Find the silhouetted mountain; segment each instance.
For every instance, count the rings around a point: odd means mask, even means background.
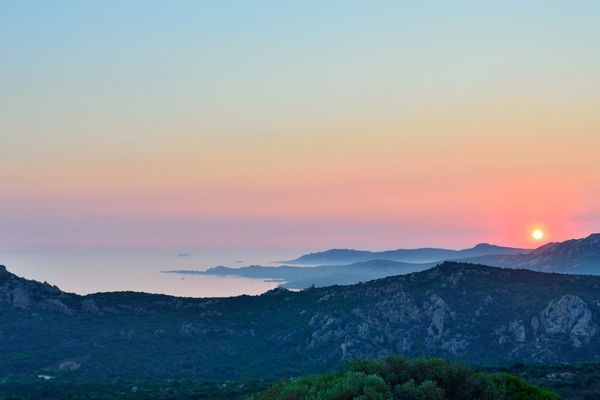
[[[251,266],[239,268],[234,268],[219,266],[204,271],[188,270],[181,270],[163,271],[167,273],[232,276],[237,276],[264,279],[279,280],[286,282],[281,285],[287,288],[302,289],[314,286],[318,287],[329,286],[337,284],[344,285],[352,284],[385,277],[419,271],[434,266],[434,263],[420,264],[414,264],[383,260],[371,260],[365,262],[361,262],[348,265],[329,265],[313,267],[282,266],[278,267]]]
[[[286,264],[317,265],[349,264],[364,261],[377,260],[385,260],[412,263],[426,263],[437,262],[452,259],[457,259],[490,255],[522,254],[531,251],[527,249],[513,248],[481,243],[472,248],[457,250],[434,248],[402,249],[393,250],[378,252],[348,249],[333,249],[321,252],[306,254],[294,260],[281,262]]]
[[[161,377],[223,379],[244,377],[293,376],[326,370],[357,357],[378,357],[393,353],[409,356],[430,355],[465,360],[479,364],[526,362],[564,363],[600,361],[600,277],[556,274],[447,262],[429,270],[352,285],[308,289],[297,293],[278,288],[262,295],[215,299],[197,299],[129,292],[100,293],[84,296],[66,293],[53,286],[21,278],[0,269],[0,374],[23,373],[53,374],[94,379],[123,377],[144,378]]]
[[[494,266],[513,268],[523,268],[545,272],[575,273],[586,274],[600,274],[600,234],[593,234],[585,238],[569,240],[557,243],[549,243],[534,250],[526,254],[497,256],[495,255],[460,260],[463,261],[481,263]]]

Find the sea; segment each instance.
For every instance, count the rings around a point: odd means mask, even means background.
[[[183,251],[58,251],[0,251],[0,265],[5,265],[10,272],[22,277],[52,284],[58,286],[61,290],[84,295],[97,292],[120,291],[133,291],[189,297],[228,297],[242,295],[259,295],[278,286],[282,283],[249,278],[163,273],[169,270],[205,270],[216,265],[223,265],[235,268],[250,265],[277,266],[276,260],[291,260],[300,254],[291,252],[280,252],[268,253],[236,251],[223,252],[187,249]]]

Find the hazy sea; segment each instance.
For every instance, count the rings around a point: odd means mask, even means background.
[[[217,297],[234,296],[243,294],[256,295],[276,287],[279,283],[247,278],[194,275],[167,274],[160,271],[175,269],[186,269],[203,270],[218,265],[237,267],[256,264],[276,266],[271,261],[291,259],[299,254],[266,254],[237,252],[215,253],[201,251],[185,250],[190,256],[178,256],[179,252],[159,251],[46,251],[32,252],[18,251],[0,252],[0,265],[5,265],[9,271],[23,277],[53,284],[65,291],[81,294],[110,291],[137,291],[194,297]]]

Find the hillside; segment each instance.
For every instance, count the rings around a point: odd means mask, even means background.
[[[596,275],[600,274],[600,234],[593,234],[585,238],[579,239],[573,239],[562,242],[554,243],[549,243],[525,254],[507,255],[492,255],[463,259],[460,261],[480,263],[499,267],[518,268],[524,268],[544,272],[553,272],[577,274],[592,274]]]
[[[352,285],[309,289],[299,292],[277,289],[261,295],[216,299],[196,299],[128,292],[102,293],[84,296],[66,293],[51,285],[19,278],[2,268],[0,272],[0,347],[0,374],[21,373],[61,374],[76,377],[177,378],[230,379],[260,377],[293,376],[328,370],[346,361],[361,357],[377,358],[389,354],[409,356],[429,355],[464,360],[481,365],[489,364],[590,362],[600,360],[600,344],[597,339],[600,308],[600,277],[552,274],[447,262],[429,270]]]
[[[312,400],[316,398],[322,400],[358,399],[365,400],[465,400],[469,399],[488,400],[508,399],[529,400],[552,400],[557,398],[551,391],[559,393],[565,399],[577,400],[598,398],[598,364],[567,366],[540,366],[528,367],[518,364],[511,369],[492,370],[476,370],[462,363],[449,363],[440,359],[406,359],[396,356],[389,356],[379,360],[356,360],[345,365],[342,369],[322,374],[282,380],[208,381],[197,379],[132,380],[72,379],[61,377],[49,379],[23,375],[3,377],[0,386],[0,398],[7,399],[87,400],[91,399],[170,400],[226,399],[231,400]]]
[[[472,248],[456,250],[436,248],[400,249],[377,252],[349,249],[333,249],[321,252],[306,254],[294,260],[281,262],[283,263],[299,265],[315,265],[348,264],[374,260],[384,260],[411,263],[426,263],[437,262],[452,259],[458,259],[491,255],[504,255],[521,254],[529,252],[529,249],[525,249],[505,247],[484,243],[480,243]]]

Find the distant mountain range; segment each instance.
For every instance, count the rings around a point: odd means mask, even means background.
[[[501,255],[491,255],[462,259],[465,261],[479,263],[494,266],[512,268],[523,268],[545,272],[575,273],[582,274],[600,274],[600,234],[593,234],[585,238],[569,240],[557,243],[549,243],[525,254]]]
[[[307,254],[293,260],[281,262],[285,264],[306,265],[341,265],[374,260],[384,260],[411,263],[428,263],[454,259],[477,257],[491,255],[505,255],[522,254],[529,253],[530,249],[513,248],[481,243],[472,248],[456,250],[436,248],[401,249],[377,252],[348,249],[333,249],[321,252]]]
[[[298,292],[276,289],[262,295],[215,299],[194,299],[130,292],[100,293],[84,296],[64,292],[52,285],[23,279],[0,267],[0,375],[25,374],[101,379],[134,378],[166,378],[227,379],[296,376],[330,369],[345,361],[360,357],[374,358],[393,353],[409,356],[429,355],[465,360],[479,365],[512,364],[516,362],[563,363],[600,361],[600,277],[543,273],[519,269],[508,269],[461,263],[447,262],[427,270],[353,285],[306,289]]]
[[[380,278],[419,271],[429,268],[442,261],[456,261],[508,268],[522,268],[545,272],[592,274],[600,274],[600,234],[593,234],[585,238],[569,240],[561,243],[550,243],[533,250],[505,247],[487,244],[480,244],[470,249],[456,250],[426,248],[422,249],[406,249],[378,252],[351,250],[333,250],[305,255],[291,261],[295,266],[286,265],[278,267],[251,266],[239,268],[233,268],[222,266],[211,268],[205,271],[189,270],[164,271],[170,273],[230,276],[238,276],[282,281],[281,287],[293,289],[303,289],[311,286],[322,287],[338,284],[343,285],[352,284]],[[391,258],[434,260],[420,263],[390,260]],[[320,260],[328,260],[331,264],[312,266]],[[358,259],[363,261],[353,261],[348,264],[338,264],[345,261]]]

